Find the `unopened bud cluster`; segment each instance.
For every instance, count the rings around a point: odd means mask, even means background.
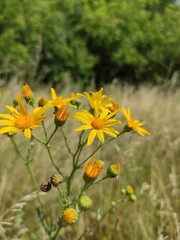
[[[121,190],[122,194],[128,198],[128,199],[132,201],[136,201],[137,199],[136,195],[135,195],[133,187],[130,185],[129,184],[126,188],[122,188]]]
[[[41,191],[46,192],[50,191],[52,186],[54,187],[58,187],[63,181],[63,179],[61,175],[59,174],[53,174],[48,182],[45,182],[41,183],[40,187]]]

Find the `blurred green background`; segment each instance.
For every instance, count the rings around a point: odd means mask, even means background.
[[[178,1],[172,0],[93,0],[30,0],[1,0],[0,9],[0,73],[1,79],[9,80],[12,76],[17,75],[28,82],[36,80],[41,83],[52,82],[53,85],[65,81],[67,75],[71,80],[80,82],[83,88],[93,83],[97,89],[104,83],[111,82],[115,78],[122,82],[127,81],[136,85],[143,82],[149,82],[153,84],[167,84],[174,72],[179,71],[180,63],[180,49],[179,45],[180,35],[180,8]]]

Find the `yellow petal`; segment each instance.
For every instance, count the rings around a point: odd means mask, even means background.
[[[90,133],[88,139],[87,145],[90,146],[92,143],[96,135],[96,133],[97,131],[93,129]]]
[[[0,114],[0,117],[10,120],[12,120],[13,122],[14,118],[12,115],[8,114]]]
[[[83,125],[75,129],[77,131],[87,130],[92,128],[92,126],[88,125]]]
[[[121,124],[121,121],[120,120],[110,119],[105,122],[105,126],[108,127],[119,124]]]
[[[20,108],[20,113],[21,111],[22,115],[26,115],[27,113],[27,109],[25,109],[25,108],[22,101],[21,97],[19,97],[18,100],[18,104]]]
[[[120,133],[119,132],[111,128],[105,128],[104,127],[103,132],[113,137],[118,137],[116,136]]]
[[[20,114],[14,107],[10,106],[6,106],[7,109],[12,113],[17,116],[20,116]]]
[[[18,132],[18,129],[17,129],[13,127],[5,127],[0,129],[0,134],[9,133],[13,133]]]
[[[28,128],[24,130],[24,134],[26,138],[31,138],[31,130]]]
[[[98,130],[97,133],[97,135],[99,139],[103,144],[104,141],[104,135],[102,130]]]
[[[14,124],[12,121],[8,120],[0,120],[0,125],[3,126],[13,126]]]
[[[54,88],[51,88],[51,93],[53,101],[55,99],[57,99],[57,96],[55,91]]]

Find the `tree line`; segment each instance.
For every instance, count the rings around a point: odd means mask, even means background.
[[[65,1],[63,0],[20,0],[1,0],[0,15],[0,77],[8,80],[15,74],[21,73],[27,81],[33,79],[40,82],[46,82],[53,81],[54,84],[63,81],[65,75],[68,74],[72,80],[81,82],[84,87],[93,80],[97,89],[103,84],[110,82],[115,78],[121,81],[127,81],[134,84],[138,84],[145,81],[153,84],[162,83],[169,80],[174,72],[179,70],[180,64],[180,49],[179,45],[180,35],[180,7],[177,1],[173,0],[72,0]]]

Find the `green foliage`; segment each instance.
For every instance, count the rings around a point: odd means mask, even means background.
[[[69,73],[74,80],[80,80],[88,82],[91,78],[95,79],[97,88],[104,82],[108,82],[116,77],[137,83],[143,80],[152,81],[157,81],[157,75],[169,79],[174,71],[179,70],[180,49],[179,51],[180,28],[180,9],[178,3],[173,0],[140,0],[136,1],[130,0],[116,0],[112,1],[104,0],[72,0],[66,1],[60,0],[46,1],[42,0],[32,1],[2,0],[0,11],[0,46],[1,52],[0,57],[1,75],[8,78],[20,70],[26,72],[26,77],[30,80],[35,78],[45,82],[52,81],[55,83],[61,81],[65,73]]]

